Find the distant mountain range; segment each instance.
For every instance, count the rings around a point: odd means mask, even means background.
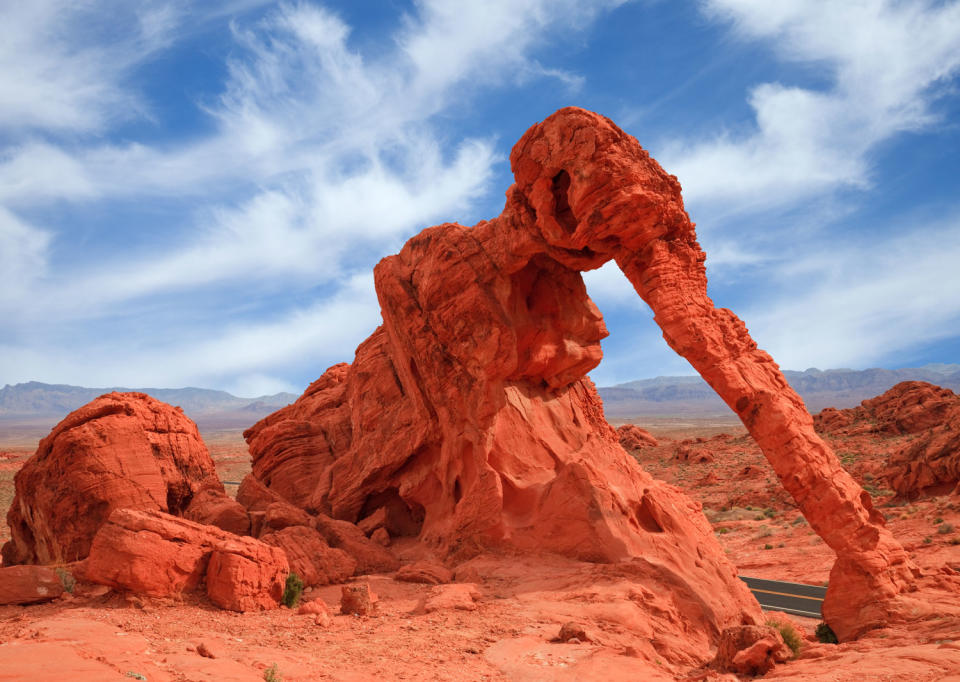
[[[281,393],[249,399],[240,398],[224,391],[196,388],[168,389],[148,388],[92,388],[64,385],[53,385],[36,382],[29,382],[12,385],[7,385],[0,389],[0,420],[11,421],[36,421],[53,419],[55,423],[74,410],[101,395],[114,391],[126,392],[133,391],[146,393],[159,400],[182,408],[186,414],[196,421],[226,425],[251,425],[264,416],[296,400],[298,396],[290,393]]]
[[[890,369],[877,368],[862,370],[843,369],[794,371],[787,370],[783,372],[791,386],[799,393],[813,414],[827,407],[842,408],[856,406],[863,400],[881,394],[897,383],[910,380],[926,381],[960,393],[960,364],[945,364],[939,363],[916,368]],[[607,418],[617,418],[641,416],[699,416],[727,414],[733,413],[699,376],[666,376],[634,381],[598,389],[604,403],[604,410]]]
[[[290,393],[280,393],[250,399],[240,398],[224,391],[196,388],[168,389],[146,388],[92,388],[30,382],[4,386],[0,391],[0,420],[10,423],[19,421],[48,422],[51,426],[74,410],[101,395],[113,391],[139,391],[170,404],[179,406],[202,427],[238,427],[252,425],[261,418],[296,400],[298,396]],[[918,368],[853,370],[847,369],[784,371],[784,375],[814,414],[828,406],[840,408],[856,406],[863,400],[880,394],[901,381],[922,380],[960,392],[960,364],[930,364]],[[733,414],[711,388],[698,376],[663,376],[655,378],[638,380],[599,389],[607,418],[646,416],[704,416]]]

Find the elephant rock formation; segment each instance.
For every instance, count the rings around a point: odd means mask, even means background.
[[[621,447],[587,373],[601,361],[600,342],[607,334],[601,314],[588,296],[580,273],[614,260],[651,308],[669,346],[685,357],[740,417],[815,530],[838,554],[824,613],[841,638],[876,625],[886,606],[911,585],[915,574],[907,555],[885,528],[882,516],[814,431],[812,419],[769,355],[758,349],[743,323],[729,310],[716,308],[708,296],[703,254],[683,205],[679,182],[660,167],[636,141],[603,116],[566,107],[530,129],[514,147],[510,159],[515,178],[501,216],[469,228],[453,223],[425,229],[375,267],[375,281],[384,323],[358,347],[353,364],[333,366],[293,404],[265,418],[245,433],[253,460],[253,475],[288,501],[309,511],[355,522],[382,513],[389,535],[415,535],[452,559],[495,546],[550,551],[589,561],[632,561],[650,581],[672,592],[687,618],[718,635],[725,627],[755,622],[760,612],[723,554],[697,504],[675,488],[651,478]]]

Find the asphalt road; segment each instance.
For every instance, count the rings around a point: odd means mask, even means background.
[[[757,599],[763,609],[777,610],[792,614],[814,618],[822,618],[821,605],[826,593],[826,587],[763,579],[740,576]]]

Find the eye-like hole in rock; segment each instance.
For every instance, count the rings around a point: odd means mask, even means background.
[[[659,522],[647,496],[644,496],[639,504],[634,506],[633,511],[633,515],[640,527],[647,532],[660,533],[665,531]]]
[[[552,188],[555,204],[555,216],[556,220],[567,232],[572,234],[576,229],[578,221],[571,208],[569,202],[568,194],[571,181],[569,174],[562,169],[553,179]]]
[[[180,515],[189,505],[192,499],[193,494],[189,486],[184,482],[172,483],[168,485],[166,500],[169,515]]]

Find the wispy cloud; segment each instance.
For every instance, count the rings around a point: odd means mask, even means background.
[[[933,106],[947,80],[960,70],[960,4],[879,0],[837,3],[824,0],[705,0],[701,6],[708,18],[728,24],[741,40],[765,43],[780,59],[818,69],[830,85],[821,91],[777,82],[759,83],[750,92],[748,102],[756,118],[751,130],[738,132],[720,131],[705,139],[674,139],[659,154],[665,166],[683,179],[685,195],[693,201],[737,207],[741,211],[767,209],[838,189],[863,189],[871,185],[870,153],[878,144],[898,133],[922,128],[937,120]]]
[[[198,103],[211,128],[206,136],[152,143],[136,139],[121,141],[105,133],[122,118],[150,118],[149,104],[131,84],[135,70],[200,23],[221,21],[260,2],[235,2],[209,9],[186,2],[119,3],[108,0],[82,4],[82,11],[48,0],[34,13],[9,10],[3,18],[10,32],[29,32],[35,37],[0,55],[0,66],[22,60],[31,83],[68,66],[61,80],[47,80],[61,103],[38,91],[17,109],[0,107],[0,123],[27,129],[0,148],[0,203],[9,219],[2,238],[32,258],[34,277],[24,280],[17,294],[2,301],[5,313],[32,329],[51,318],[74,330],[150,309],[176,329],[178,297],[193,291],[198,298],[222,297],[226,304],[240,286],[251,299],[287,286],[291,300],[268,325],[255,325],[225,316],[211,342],[175,345],[153,354],[135,339],[98,368],[107,383],[130,383],[138,370],[146,384],[150,366],[165,367],[153,383],[216,381],[220,385],[267,386],[289,364],[349,358],[353,348],[376,324],[371,281],[350,274],[365,271],[419,228],[448,218],[469,216],[479,198],[486,196],[493,166],[504,159],[489,139],[462,139],[451,145],[434,124],[435,117],[487,88],[549,77],[572,89],[582,84],[581,76],[540,63],[532,52],[561,34],[567,37],[586,27],[597,13],[620,2],[446,2],[423,0],[402,20],[382,51],[368,56],[352,46],[351,29],[338,14],[311,2],[281,4],[257,19],[234,17],[227,35],[232,44],[221,94]],[[19,217],[47,203],[108,207],[120,202],[159,200],[181,207],[178,220],[161,226],[138,250],[102,250],[97,262],[60,256],[55,268],[48,267],[49,245],[61,237],[56,229],[41,232]],[[5,377],[78,377],[50,346],[42,361],[24,345],[38,340],[7,331],[0,373]],[[97,26],[115,13],[131,38],[108,38]],[[0,75],[0,93],[17,91],[19,81]],[[304,293],[325,287],[318,301],[305,302]],[[122,345],[124,332],[107,346]]]

